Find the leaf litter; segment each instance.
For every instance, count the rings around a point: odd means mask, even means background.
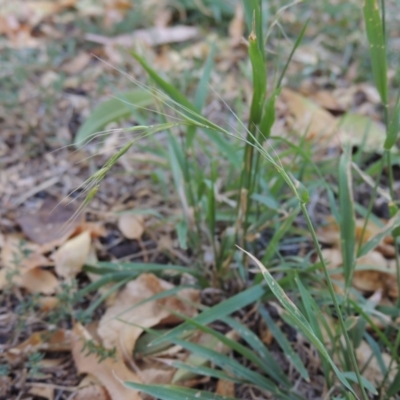
[[[96,165],[92,160],[80,161],[98,152],[95,146],[89,147],[88,153],[74,153],[66,148],[60,153],[25,157],[30,146],[20,147],[13,138],[35,129],[43,133],[32,139],[32,147],[41,148],[42,140],[52,151],[70,143],[78,127],[89,113],[88,93],[97,90],[99,77],[110,70],[91,57],[84,44],[80,43],[82,50],[64,57],[57,68],[50,71],[38,66],[37,78],[31,75],[26,91],[21,90],[20,96],[26,103],[26,114],[33,118],[28,122],[11,113],[4,116],[4,134],[0,142],[0,154],[6,170],[0,173],[1,216],[3,224],[1,247],[1,288],[5,295],[11,288],[17,294],[13,301],[23,302],[26,292],[37,295],[40,312],[60,311],[62,286],[75,279],[82,287],[102,277],[82,270],[85,264],[97,264],[97,258],[110,259],[109,249],[117,249],[120,256],[125,245],[134,254],[142,254],[134,248],[140,239],[149,259],[157,262],[167,246],[180,260],[190,261],[186,254],[181,253],[171,236],[172,226],[165,226],[156,231],[149,217],[125,214],[116,217],[114,211],[123,203],[123,209],[152,208],[174,217],[176,199],[172,198],[167,205],[150,190],[140,197],[141,190],[151,185],[150,174],[144,162],[135,179],[124,173],[133,170],[134,149],[127,155],[128,160],[120,163],[114,176],[107,180],[89,211],[71,219],[77,208],[59,201],[81,185]],[[187,305],[183,300],[185,291],[178,292],[179,298],[172,297],[146,302],[149,297],[174,288],[172,284],[151,274],[143,274],[115,293],[103,307],[94,324],[85,324],[70,318],[60,330],[50,330],[50,336],[35,328],[25,331],[13,341],[6,354],[26,359],[30,353],[42,352],[48,357],[54,352],[58,358],[43,358],[48,363],[62,364],[60,353],[72,355],[74,364],[68,375],[87,374],[86,378],[71,381],[75,399],[140,399],[139,393],[126,389],[121,383],[121,379],[137,382],[169,383],[176,372],[170,365],[170,359],[190,357],[181,348],[171,348],[154,356],[134,359],[133,355],[138,338],[143,335],[143,329],[170,326],[181,322],[167,310],[178,310],[188,316],[194,316],[195,310],[190,304],[198,302],[199,292],[193,291]],[[340,147],[347,142],[357,146],[363,143],[367,150],[375,151],[381,144],[384,130],[376,118],[377,96],[371,87],[359,84],[331,91],[318,84],[312,91],[283,89],[278,112],[282,112],[282,123],[298,136],[306,135],[307,140],[320,148]],[[93,53],[116,63],[130,63],[117,46],[137,44],[143,37],[148,54],[161,69],[180,72],[192,68],[209,53],[210,47],[206,41],[214,41],[218,49],[216,70],[225,76],[220,81],[220,92],[228,99],[249,98],[249,85],[239,86],[235,70],[247,54],[242,42],[244,22],[243,10],[238,6],[231,21],[229,41],[215,36],[200,37],[199,30],[188,26],[169,26],[171,19],[163,2],[158,2],[166,21],[151,29],[137,30],[133,34],[110,36],[86,36],[87,42],[91,41]],[[0,17],[0,28],[10,48],[30,48],[43,51],[45,42],[52,38],[61,38],[63,33],[57,24],[69,24],[75,14],[100,19],[100,23],[109,28],[122,21],[131,9],[131,3],[123,1],[100,2],[95,5],[75,0],[49,2],[33,1],[29,2],[34,11],[28,15],[17,0]],[[360,269],[355,272],[352,285],[367,296],[381,292],[381,300],[398,298],[393,276],[393,243],[388,235],[369,253],[357,260]],[[331,248],[323,250],[333,269],[340,269],[342,263],[338,230],[333,223],[318,232]],[[303,48],[296,60],[306,65],[316,65],[316,57],[312,48]],[[92,349],[108,351],[116,350],[115,356],[100,362],[97,354],[81,350],[89,342]],[[234,396],[235,389],[230,382],[219,380],[214,391],[220,394]],[[56,389],[31,385],[31,395],[51,398]],[[45,115],[38,112],[43,101],[41,91],[45,91],[55,106]],[[370,347],[362,342],[358,356],[361,363],[370,357]],[[363,243],[375,235],[380,228],[368,224]],[[180,51],[168,46],[170,42],[178,41],[184,43],[189,40],[193,42]],[[372,379],[380,375],[373,362],[366,375]],[[270,334],[264,332],[267,345],[275,344]],[[357,234],[359,239],[363,220],[357,220]],[[97,294],[104,293],[103,288],[87,299],[90,304]],[[224,115],[217,108],[213,112],[222,119]],[[164,236],[167,245],[158,246]],[[60,94],[53,88],[58,85],[62,88]],[[122,91],[127,82],[118,83]],[[47,136],[54,136],[54,142],[48,141]],[[384,352],[383,357],[386,365],[388,356]],[[19,225],[24,235],[17,234]],[[340,272],[335,278],[342,280]]]

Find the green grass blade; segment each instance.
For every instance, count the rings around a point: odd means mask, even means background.
[[[207,400],[237,400],[237,399],[225,396],[223,396],[195,389],[191,389],[183,387],[171,385],[146,385],[137,383],[129,382],[124,382],[125,386],[148,394],[158,399],[163,400],[196,400],[200,399]]]
[[[277,282],[259,260],[249,253],[243,250],[253,261],[260,269],[268,285],[275,296],[288,313],[288,316],[294,325],[298,327],[308,340],[313,344],[320,353],[329,363],[340,381],[350,392],[355,393],[348,381],[343,374],[337,367],[331,358],[325,346],[318,338],[312,329],[312,328],[304,316],[293,302],[289,298]]]
[[[151,93],[143,89],[136,89],[132,91],[123,93],[117,95],[122,99],[113,98],[100,103],[92,112],[89,117],[78,130],[74,140],[74,145],[79,147],[86,143],[94,134],[104,128],[108,124],[115,121],[129,117],[132,113],[132,107],[146,107],[153,103],[154,99]]]
[[[195,328],[203,332],[211,335],[226,346],[244,357],[258,367],[264,370],[264,372],[281,384],[287,386],[291,385],[283,373],[279,368],[276,368],[276,362],[270,354],[267,355],[271,357],[267,366],[264,361],[252,351],[236,341],[229,338],[221,333],[194,320],[183,315],[178,314],[178,316],[186,321]],[[238,333],[242,332],[242,338],[246,341],[248,332],[240,326],[238,331]],[[241,323],[236,323],[236,329],[240,324]],[[221,320],[225,320],[228,318],[224,318]],[[264,356],[265,352],[262,353]]]
[[[398,395],[398,394],[400,391],[400,370],[399,370],[396,375],[391,384],[387,390],[384,399],[391,399],[395,398],[394,396]]]
[[[299,356],[294,350],[290,343],[287,339],[285,335],[275,323],[271,317],[268,312],[264,307],[260,307],[259,310],[261,315],[265,321],[273,336],[280,346],[283,351],[285,355],[290,361],[296,370],[299,372],[303,379],[309,382],[310,378],[307,370],[301,360]]]
[[[311,326],[313,331],[317,336],[319,340],[323,343],[324,339],[316,316],[320,313],[320,309],[311,295],[306,289],[297,274],[295,277],[295,281],[299,289],[299,291],[303,304],[304,311],[307,318]],[[324,371],[324,375],[327,382],[328,386],[331,384],[330,379],[330,373],[331,369],[329,364],[327,360],[322,356],[322,366]]]
[[[185,341],[184,340],[174,339],[173,343],[186,349],[191,352],[206,358],[211,362],[215,364],[224,370],[240,379],[245,380],[256,385],[262,389],[269,391],[279,398],[288,398],[274,383],[262,375],[242,365],[233,358],[222,354],[218,352],[200,345]]]
[[[268,139],[271,134],[271,129],[275,121],[275,103],[276,99],[279,95],[279,89],[275,90],[265,103],[263,115],[259,125],[259,130],[264,140]]]
[[[384,237],[388,236],[392,231],[400,226],[400,210],[396,215],[391,218],[383,228],[370,239],[362,246],[360,251],[357,257],[360,257],[366,254],[380,244]]]
[[[207,367],[203,366],[196,365],[192,365],[187,361],[185,362],[175,361],[171,364],[180,370],[185,370],[191,373],[192,376],[196,376],[198,375],[203,376],[207,376],[219,379],[230,381],[237,383],[245,383],[244,381],[233,377],[227,374],[222,371]],[[179,383],[179,380],[175,381]]]
[[[212,45],[209,52],[208,56],[204,65],[203,73],[197,87],[194,99],[194,105],[197,110],[201,111],[205,104],[208,92],[210,78],[214,62],[215,45]]]
[[[299,35],[296,40],[294,45],[282,71],[277,82],[276,89],[280,88],[281,86],[282,81],[286,73],[288,67],[296,50],[302,41],[303,38],[310,19],[308,19],[304,25]]]
[[[161,89],[173,100],[177,103],[194,112],[197,113],[198,111],[188,99],[171,84],[160,77],[155,70],[151,68],[143,58],[136,53],[132,52],[132,54],[134,57],[157,85]]]
[[[395,145],[398,135],[400,131],[400,96],[398,96],[397,102],[393,112],[393,114],[388,128],[387,135],[384,145],[384,150],[388,151]]]
[[[278,244],[281,239],[292,226],[294,220],[297,216],[300,210],[298,207],[292,213],[288,215],[282,224],[275,232],[273,236],[269,242],[266,251],[263,256],[262,263],[265,264],[269,262],[278,250]]]
[[[382,103],[387,107],[388,101],[387,67],[386,47],[385,36],[384,36],[382,20],[377,0],[364,0],[364,5],[363,10],[367,36],[369,44],[370,54],[373,73],[377,89],[380,95]]]
[[[261,0],[243,0],[243,4],[245,12],[245,16],[248,29],[249,32],[251,32],[255,24],[255,35],[259,38],[258,47],[259,45],[259,50],[262,54],[265,59],[265,53],[263,32],[262,17],[262,4]]]
[[[266,288],[260,284],[252,287],[204,311],[195,318],[193,319],[197,322],[203,324],[207,324],[224,317],[260,299],[265,294]],[[154,344],[164,341],[170,341],[174,338],[180,335],[185,331],[190,329],[191,327],[190,323],[185,322],[154,341]]]
[[[281,383],[284,388],[290,385],[289,381],[286,375],[282,370],[279,365],[276,364],[276,361],[269,350],[266,347],[263,342],[259,339],[257,335],[244,325],[234,319],[230,317],[227,317],[220,319],[227,324],[237,332],[242,338],[260,357],[262,364],[261,368],[263,368],[272,378]]]
[[[341,157],[339,165],[339,194],[340,216],[340,225],[341,245],[343,261],[343,265],[346,288],[350,287],[355,265],[355,254],[356,236],[355,231],[356,227],[355,222],[354,202],[352,190],[351,157],[350,150],[346,149]]]
[[[250,110],[250,120],[252,124],[256,125],[260,122],[264,106],[267,82],[266,64],[265,61],[264,52],[260,48],[260,41],[262,41],[262,37],[257,36],[259,29],[257,29],[257,23],[254,22],[253,28],[249,36],[249,55],[252,67],[253,85],[253,95]]]

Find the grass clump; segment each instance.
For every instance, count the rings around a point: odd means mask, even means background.
[[[141,100],[132,105],[128,97],[124,98],[123,110],[116,107],[113,99],[108,105],[112,121],[114,111],[122,118],[131,106],[147,107],[151,100],[156,103],[158,123],[151,126],[140,126],[130,129],[138,136],[123,147],[98,171],[88,180],[89,190],[84,206],[94,197],[98,185],[120,157],[140,139],[164,131],[167,138],[166,146],[154,143],[154,153],[166,160],[170,170],[174,187],[182,209],[181,219],[176,222],[176,236],[182,249],[190,249],[195,266],[185,271],[193,274],[203,288],[209,286],[223,288],[227,280],[238,280],[240,289],[227,300],[208,308],[192,319],[185,317],[182,325],[160,334],[150,343],[154,345],[169,341],[207,359],[208,365],[177,362],[177,367],[194,373],[250,386],[275,398],[288,399],[304,398],[279,366],[267,347],[254,332],[230,315],[256,302],[256,311],[274,335],[279,346],[303,381],[310,381],[310,375],[303,361],[264,306],[265,301],[277,300],[282,308],[281,319],[302,334],[319,355],[322,373],[329,396],[337,398],[392,398],[399,391],[398,374],[393,378],[392,370],[399,360],[400,331],[394,322],[399,313],[394,307],[380,308],[379,313],[392,320],[383,328],[373,320],[379,311],[352,286],[359,258],[367,254],[378,245],[384,236],[391,233],[396,245],[399,223],[391,158],[396,143],[399,125],[399,100],[389,109],[389,92],[387,78],[385,16],[384,1],[379,9],[377,1],[365,0],[364,17],[370,51],[372,71],[382,103],[387,132],[381,166],[375,179],[375,184],[368,207],[363,209],[365,220],[359,241],[356,232],[357,205],[354,199],[353,156],[351,148],[345,147],[335,168],[334,179],[325,179],[323,171],[327,166],[313,160],[312,150],[303,141],[298,146],[283,138],[271,137],[271,128],[275,119],[275,99],[279,94],[285,72],[306,30],[304,26],[275,85],[267,85],[266,57],[262,3],[257,0],[243,1],[248,25],[248,51],[252,74],[253,92],[246,126],[236,114],[237,130],[221,126],[202,115],[213,65],[213,50],[209,55],[192,101],[159,75],[141,55],[133,54],[156,87],[152,89],[140,84]],[[308,206],[317,185],[325,189],[333,217],[340,228],[343,282],[338,284],[325,259]],[[364,242],[363,238],[370,218],[385,165],[389,172],[390,212],[391,219],[385,228]],[[227,398],[209,392],[189,389],[173,385],[149,386],[128,382],[127,386],[140,390],[161,399],[201,398],[208,399]],[[294,237],[294,220],[302,222],[312,240],[305,257],[289,257],[278,250],[284,237]],[[89,290],[112,280],[121,286],[142,269],[132,270],[128,265],[116,272],[112,263],[85,268],[103,276]],[[205,331],[240,356],[233,358],[189,341],[183,333],[194,330]],[[383,379],[378,382],[367,379],[363,373],[373,359],[377,360]],[[221,333],[209,324],[219,320],[242,337],[240,342]],[[371,349],[371,356],[365,365],[360,365],[356,352],[364,340]],[[268,226],[272,232],[264,253],[257,251],[256,240]],[[83,141],[102,124],[82,127],[76,141]],[[205,253],[210,248],[212,253],[212,272],[203,268]],[[395,244],[398,286],[400,290],[400,273],[398,251]],[[234,193],[231,197],[220,200],[221,176],[224,192]],[[392,357],[389,366],[382,361],[384,351]],[[204,159],[201,164],[197,159],[200,154]],[[335,290],[335,286],[342,285],[342,291]],[[286,158],[296,160],[288,165]],[[142,265],[148,271],[152,265]],[[254,272],[253,264],[260,269]]]

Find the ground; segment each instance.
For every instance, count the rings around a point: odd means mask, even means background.
[[[0,398],[9,399],[123,399],[140,398],[136,391],[114,384],[114,373],[126,381],[170,383],[179,367],[169,368],[167,361],[187,360],[188,352],[175,346],[150,358],[137,340],[146,328],[172,328],[181,320],[172,310],[194,318],[197,305],[214,306],[252,286],[260,274],[252,264],[245,273],[231,265],[240,265],[236,257],[224,266],[231,274],[215,273],[216,263],[212,237],[220,246],[228,236],[229,218],[236,206],[236,189],[231,182],[234,173],[227,155],[203,132],[199,134],[194,154],[187,152],[199,170],[215,171],[216,181],[208,180],[198,189],[206,193],[210,181],[221,208],[210,241],[204,226],[199,229],[206,238],[197,248],[186,247],[178,227],[185,212],[191,219],[196,210],[188,206],[176,179],[174,166],[165,150],[172,146],[166,129],[138,140],[116,161],[98,186],[87,181],[136,134],[123,128],[154,125],[179,118],[179,110],[169,109],[160,99],[135,107],[140,89],[148,90],[155,86],[131,51],[141,54],[153,69],[191,100],[198,94],[197,83],[203,76],[208,55],[212,54],[213,66],[205,84],[209,87],[202,116],[243,136],[252,97],[251,67],[248,56],[244,13],[238,2],[153,2],[60,0],[49,2],[15,0],[12,4],[0,3],[0,103],[0,245],[1,249]],[[354,159],[363,171],[354,180],[354,200],[358,206],[357,238],[363,241],[362,225],[374,185],[363,174],[377,178],[385,132],[380,95],[373,82],[361,11],[356,1],[285,6],[273,1],[266,10],[268,88],[271,92],[295,42],[308,18],[306,33],[283,78],[283,88],[275,104],[276,114],[269,144],[283,166],[307,182],[311,195],[308,209],[328,259],[335,268],[341,265],[338,227],[331,221],[331,198],[324,187],[319,187],[321,174],[335,188],[337,161],[346,145],[351,143]],[[335,394],[335,387],[328,390],[317,351],[303,335],[291,326],[280,304],[270,295],[262,303],[277,330],[272,329],[252,303],[234,311],[233,316],[258,336],[304,399],[320,399]],[[398,294],[395,275],[395,244],[387,236],[363,264],[386,267],[388,271],[361,271],[355,273],[353,285],[360,293],[385,307],[394,307]],[[279,251],[267,258],[276,279],[282,279],[306,259],[311,266],[317,263],[313,244],[303,217],[295,215],[289,233],[278,240]],[[274,218],[261,217],[248,237],[256,257],[263,258],[283,221],[294,211],[293,194],[284,189],[279,200],[260,198],[260,204],[266,204]],[[242,399],[275,398],[266,389],[193,374],[182,379],[186,386]],[[115,100],[121,118],[107,118],[94,132],[108,130],[83,147],[75,143],[98,104]],[[389,77],[391,86],[397,88],[398,28],[395,24],[398,5],[388,1],[387,10]],[[380,191],[371,206],[376,220],[390,218],[388,204],[389,171],[384,169]],[[213,343],[205,331],[195,340],[248,366],[253,365],[238,351],[229,353],[229,346]],[[244,343],[229,322],[213,320],[211,327],[235,341]],[[179,298],[164,297],[142,304],[146,299],[185,284]],[[285,357],[285,345],[275,337],[279,332],[299,356],[298,364]],[[300,155],[290,150],[290,141],[313,158],[309,164],[299,162]],[[398,155],[393,155],[395,191],[398,195]],[[128,311],[128,328],[119,318],[124,309],[136,304],[136,311]],[[178,127],[176,144],[183,140],[186,128]],[[301,363],[309,373],[309,383],[297,368]],[[380,229],[369,225],[365,235],[371,237]],[[281,187],[271,182],[271,193]],[[369,377],[379,371],[364,369]],[[273,140],[284,136],[287,144]],[[327,289],[310,285],[314,291]],[[388,353],[382,349],[383,364]],[[326,131],[335,128],[335,136]],[[80,213],[79,204],[87,205]],[[128,268],[124,262],[136,264]]]

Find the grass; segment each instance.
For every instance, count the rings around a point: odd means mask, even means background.
[[[211,50],[201,69],[197,85],[190,98],[155,70],[146,58],[138,54],[132,54],[150,79],[146,84],[138,82],[122,71],[118,71],[132,82],[133,89],[101,104],[80,129],[75,139],[77,148],[88,141],[107,137],[108,131],[97,133],[110,123],[132,115],[141,124],[123,130],[129,139],[86,183],[86,198],[81,206],[86,207],[96,195],[102,181],[119,159],[135,145],[166,163],[168,172],[155,165],[154,181],[167,196],[173,191],[181,206],[181,214],[173,221],[176,227],[175,235],[182,250],[190,250],[193,266],[168,265],[170,271],[192,275],[200,288],[225,288],[227,282],[236,282],[239,289],[231,293],[229,298],[211,307],[202,306],[199,315],[192,319],[182,316],[184,323],[165,332],[149,331],[143,336],[151,339],[145,350],[172,343],[188,350],[193,355],[185,362],[174,362],[181,374],[189,372],[252,387],[262,395],[268,394],[278,399],[300,399],[305,398],[276,361],[268,346],[245,324],[234,318],[239,311],[251,307],[275,337],[276,344],[302,383],[314,379],[301,355],[288,339],[266,305],[274,301],[281,306],[280,320],[302,334],[308,345],[318,353],[320,368],[330,398],[388,399],[396,397],[400,389],[400,370],[393,379],[390,373],[399,363],[400,331],[396,325],[398,307],[376,307],[352,287],[357,259],[375,248],[384,236],[391,233],[396,244],[400,223],[392,165],[399,127],[400,108],[399,95],[389,90],[384,1],[366,0],[363,9],[351,3],[340,9],[324,4],[336,22],[327,29],[327,35],[336,35],[344,24],[354,30],[359,21],[346,21],[345,14],[363,11],[366,35],[369,44],[371,68],[365,71],[372,76],[381,99],[387,134],[382,158],[369,176],[374,185],[368,206],[362,207],[354,201],[355,183],[352,163],[363,158],[353,154],[351,148],[344,148],[339,160],[314,160],[313,147],[303,140],[296,144],[284,138],[271,136],[271,128],[275,120],[275,101],[285,81],[292,60],[306,33],[308,20],[301,14],[297,37],[286,60],[274,74],[269,69],[271,55],[264,50],[275,37],[265,30],[267,15],[273,22],[279,8],[263,8],[260,0],[243,0],[248,30],[248,63],[242,67],[252,80],[252,98],[248,109],[237,110],[226,104],[235,126],[217,124],[203,114],[208,98],[219,94],[211,92],[208,84],[213,74],[215,49]],[[104,299],[144,271],[162,272],[166,266],[158,264],[100,262],[85,268],[85,272],[97,274],[100,278],[71,296],[67,293],[64,304],[78,304],[85,295],[109,283],[114,284],[82,313],[74,316],[78,321],[88,321]],[[328,198],[329,211],[337,220],[341,236],[343,265],[340,269],[344,276],[343,291],[335,292],[336,281],[324,258],[309,205],[313,196],[322,193]],[[387,172],[391,200],[389,206],[391,219],[380,233],[362,244],[368,221],[374,218],[372,212],[381,179]],[[218,399],[227,398],[207,391],[180,387],[178,378],[173,385],[145,385],[129,382],[125,384],[161,399]],[[207,333],[231,350],[231,354],[220,354],[215,347],[205,347],[191,342],[189,333],[197,330]],[[209,19],[230,18],[234,9],[226,2],[204,2]],[[364,366],[359,363],[355,354],[363,339],[367,342],[372,354]],[[375,359],[383,378],[380,382],[368,380],[364,372]],[[302,255],[291,255],[282,250],[287,243],[301,243],[305,250]],[[220,332],[213,324],[217,321],[240,336],[238,340]],[[356,219],[361,214],[366,218],[360,240],[356,239]],[[191,8],[191,2],[179,1],[192,19],[198,18]],[[203,267],[206,253],[212,253],[211,271]],[[260,251],[257,242],[265,233],[269,235],[264,249]],[[345,44],[348,51],[363,54],[353,42]],[[400,290],[400,267],[396,245],[397,286]],[[376,322],[379,316],[389,317],[390,323],[383,327]],[[392,357],[389,366],[383,362],[383,352]],[[31,370],[41,360],[31,357]],[[165,136],[161,144],[154,136],[161,133]],[[192,82],[181,86],[194,88]]]
[[[276,364],[268,349],[252,331],[229,315],[251,303],[257,303],[260,314],[302,379],[308,381],[310,377],[300,358],[262,304],[273,296],[285,310],[281,316],[285,322],[299,331],[318,352],[329,393],[336,398],[392,398],[398,391],[398,379],[389,379],[389,372],[399,358],[400,331],[393,325],[383,329],[377,326],[372,317],[374,310],[368,307],[368,301],[354,291],[352,284],[357,259],[377,245],[383,236],[372,237],[363,247],[356,241],[352,167],[353,157],[350,147],[344,149],[332,181],[324,178],[324,166],[312,162],[312,149],[292,144],[288,147],[283,138],[269,137],[275,116],[274,104],[291,58],[302,40],[306,26],[302,29],[277,82],[267,93],[267,78],[263,15],[259,0],[244,1],[249,31],[248,48],[253,84],[253,93],[247,126],[234,113],[238,128],[221,127],[201,115],[207,96],[207,85],[213,66],[211,51],[192,101],[164,79],[138,54],[133,55],[147,73],[156,89],[137,83],[147,103],[149,95],[155,98],[160,124],[150,127],[141,126],[145,136],[161,131],[167,131],[168,144],[166,148],[156,147],[151,151],[168,161],[176,192],[182,207],[182,219],[176,223],[176,234],[182,249],[190,248],[195,258],[195,272],[203,286],[207,286],[207,272],[201,268],[204,247],[211,247],[213,255],[213,268],[210,281],[212,286],[222,287],[225,280],[237,279],[247,288],[225,301],[210,308],[206,308],[194,319],[184,318],[186,323],[158,336],[152,343],[172,342],[208,360],[208,366],[180,363],[176,366],[198,374],[250,385],[281,399],[303,398]],[[379,8],[376,1],[366,0],[363,10],[374,80],[382,102],[387,132],[383,158],[389,171],[390,212],[393,219],[384,233],[392,232],[396,242],[398,232],[397,207],[391,163],[391,155],[397,139],[400,108],[398,98],[393,108],[389,109],[389,92],[387,78],[385,17],[384,1]],[[337,215],[342,241],[344,292],[339,295],[334,289],[334,281],[323,255],[307,205],[314,190],[313,178],[328,192],[333,215]],[[279,252],[279,244],[291,234],[293,220],[299,217],[301,211],[318,257],[313,263],[311,254],[294,262]],[[225,398],[208,392],[182,388],[178,386],[147,386],[127,382],[126,385],[162,399],[196,398],[213,399]],[[237,360],[182,338],[182,332],[197,329],[210,334],[252,364],[252,369],[246,368]],[[364,367],[359,365],[355,352],[363,337],[368,341],[384,376],[383,382],[371,382],[363,376]],[[252,237],[266,228],[272,227],[273,233],[267,249],[258,261]],[[101,183],[102,178],[134,142],[130,141],[91,178],[89,190]],[[244,342],[234,341],[208,325],[217,320],[222,321],[239,333]],[[217,200],[217,181],[223,168],[224,172],[224,191],[233,193],[232,206],[228,207]],[[369,220],[385,164],[382,162],[366,214],[364,232]],[[85,139],[95,130],[88,121],[78,136],[79,140]],[[96,271],[111,280],[116,280],[117,274],[100,265]],[[382,361],[381,352],[385,349],[391,354],[392,362],[388,368]],[[200,152],[208,159],[203,168],[197,164],[196,157]],[[261,274],[249,273],[250,264],[258,266]],[[291,156],[297,161],[289,166],[281,160]],[[385,311],[393,318],[399,314],[392,308]],[[178,140],[176,127],[186,131]],[[396,248],[399,288],[400,284],[399,260]],[[112,99],[106,107],[116,108]],[[123,272],[119,273],[122,279],[130,279]],[[330,340],[330,345],[323,334],[325,330]],[[329,326],[335,318],[339,324]],[[124,104],[135,106],[124,98]],[[366,329],[372,327],[372,334]]]

